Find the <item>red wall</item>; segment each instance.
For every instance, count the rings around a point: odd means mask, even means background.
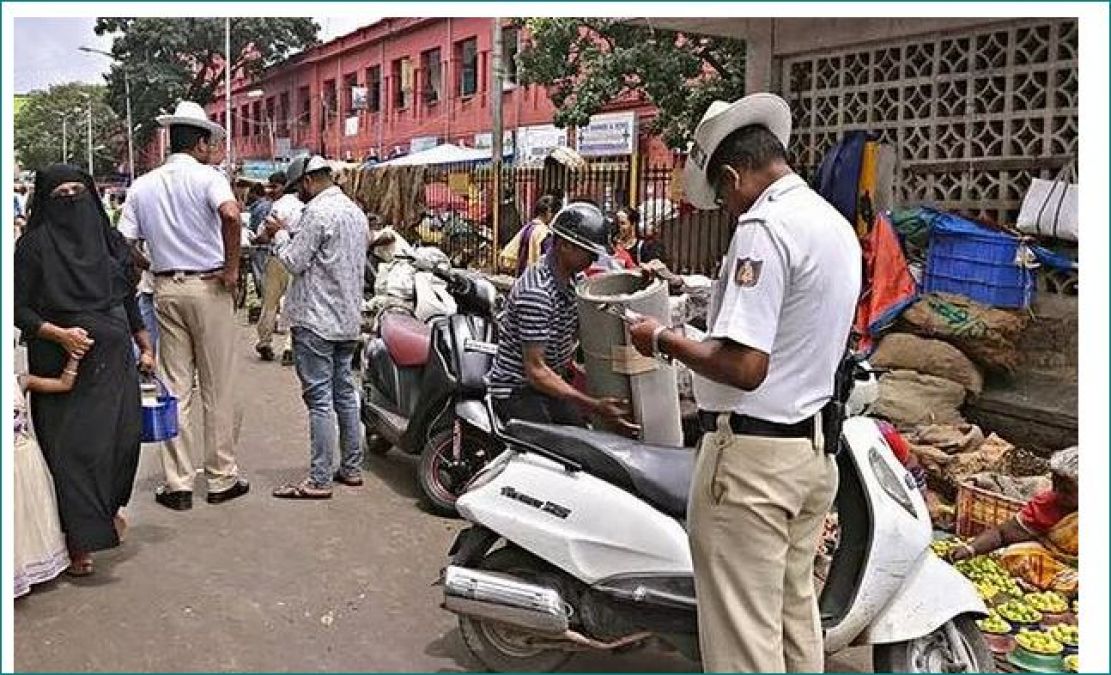
[[[492,18],[401,18],[384,20],[317,47],[277,67],[255,82],[237,81],[233,87],[232,106],[235,127],[233,135],[237,159],[269,159],[272,143],[264,126],[250,123],[250,136],[243,136],[243,121],[239,114],[245,104],[252,118],[257,107],[263,119],[270,104],[280,119],[280,95],[288,94],[291,148],[304,148],[340,159],[360,160],[380,145],[386,157],[395,145],[407,148],[412,137],[437,136],[440,142],[460,142],[473,147],[475,134],[491,130],[491,115],[489,91]],[[367,86],[367,68],[382,66],[382,112],[359,112],[359,135],[343,136],[343,126],[347,113],[332,117],[322,131],[324,84],[332,79],[342,83],[353,73],[357,86]],[[443,80],[441,101],[430,104],[417,94],[404,110],[395,107],[393,61],[408,55],[414,68],[414,91],[422,90],[428,73],[421,68],[421,52],[439,47]],[[542,87],[519,87],[503,94],[503,121],[505,129],[551,123],[554,109]],[[476,36],[478,51],[477,93],[464,99],[460,91],[456,43]],[[669,154],[663,144],[642,134],[641,151],[653,164],[667,161]],[[610,106],[608,110],[637,110],[641,120],[652,118],[654,107],[633,100],[627,104]],[[208,109],[211,118],[223,122],[224,102],[222,91]],[[298,121],[303,109],[302,88],[309,87],[309,117]],[[264,95],[251,99],[246,93],[261,89]],[[347,86],[341,86],[340,99],[344,99]]]

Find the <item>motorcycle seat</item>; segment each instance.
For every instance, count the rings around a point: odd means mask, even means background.
[[[514,438],[537,445],[581,464],[585,471],[641,498],[664,513],[679,519],[685,518],[689,488],[694,470],[694,452],[686,448],[650,445],[615,434],[570,426],[551,425],[512,420],[506,427],[506,432]]]
[[[421,366],[426,364],[429,356],[431,337],[431,327],[409,315],[398,312],[385,312],[380,319],[380,333],[391,358],[398,366],[407,367]]]

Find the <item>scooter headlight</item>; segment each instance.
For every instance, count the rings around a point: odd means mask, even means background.
[[[507,466],[515,451],[507,449],[496,457],[476,474],[464,489],[464,493],[472,490],[477,489],[489,483],[497,477]]]
[[[884,492],[909,513],[913,517],[918,518],[912,501],[906,489],[906,485],[894,472],[877,449],[873,447],[869,451],[868,458],[872,470]]]

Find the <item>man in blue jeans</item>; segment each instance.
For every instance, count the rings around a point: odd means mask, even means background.
[[[362,210],[335,185],[328,163],[317,155],[307,162],[291,165],[287,187],[296,187],[304,206],[295,237],[291,237],[280,220],[271,219],[265,230],[272,243],[272,252],[291,274],[284,310],[292,330],[294,362],[310,417],[311,458],[309,476],[300,482],[283,485],[273,492],[274,497],[290,499],[330,499],[333,481],[350,486],[362,486],[361,467],[362,455],[358,393],[352,371],[352,360],[361,330],[364,270],[369,237],[368,221]],[[337,423],[341,458],[338,470],[334,470],[334,457],[337,444]]]

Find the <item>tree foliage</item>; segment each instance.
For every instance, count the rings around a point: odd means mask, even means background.
[[[689,36],[645,26],[631,25],[615,18],[530,18],[517,21],[527,29],[529,39],[518,58],[523,83],[542,85],[557,108],[555,123],[559,126],[583,126],[608,103],[630,96],[642,96],[660,109],[652,127],[672,148],[684,148],[707,106],[715,99],[734,100],[744,94],[745,47],[742,41],[719,37]]]
[[[98,18],[94,29],[97,34],[115,36],[111,51],[116,59],[107,77],[110,104],[121,117],[126,113],[124,72],[130,77],[133,121],[140,126],[137,138],[142,144],[151,139],[154,129],[154,119],[162,110],[171,111],[179,100],[192,100],[204,106],[211,101],[224,80],[225,20],[221,18]],[[319,27],[312,19],[243,17],[230,19],[232,70],[250,77],[258,75],[265,69],[318,42]]]
[[[115,172],[117,159],[122,156],[121,149],[126,147],[125,126],[106,102],[106,88],[102,85],[72,83],[53,86],[47,91],[32,92],[18,114],[14,126],[14,147],[21,163],[26,169],[38,169],[63,160],[63,116],[67,119],[68,162],[86,169],[88,139],[86,94],[91,105],[93,125],[92,142],[94,149],[94,167],[96,174],[100,176]]]

